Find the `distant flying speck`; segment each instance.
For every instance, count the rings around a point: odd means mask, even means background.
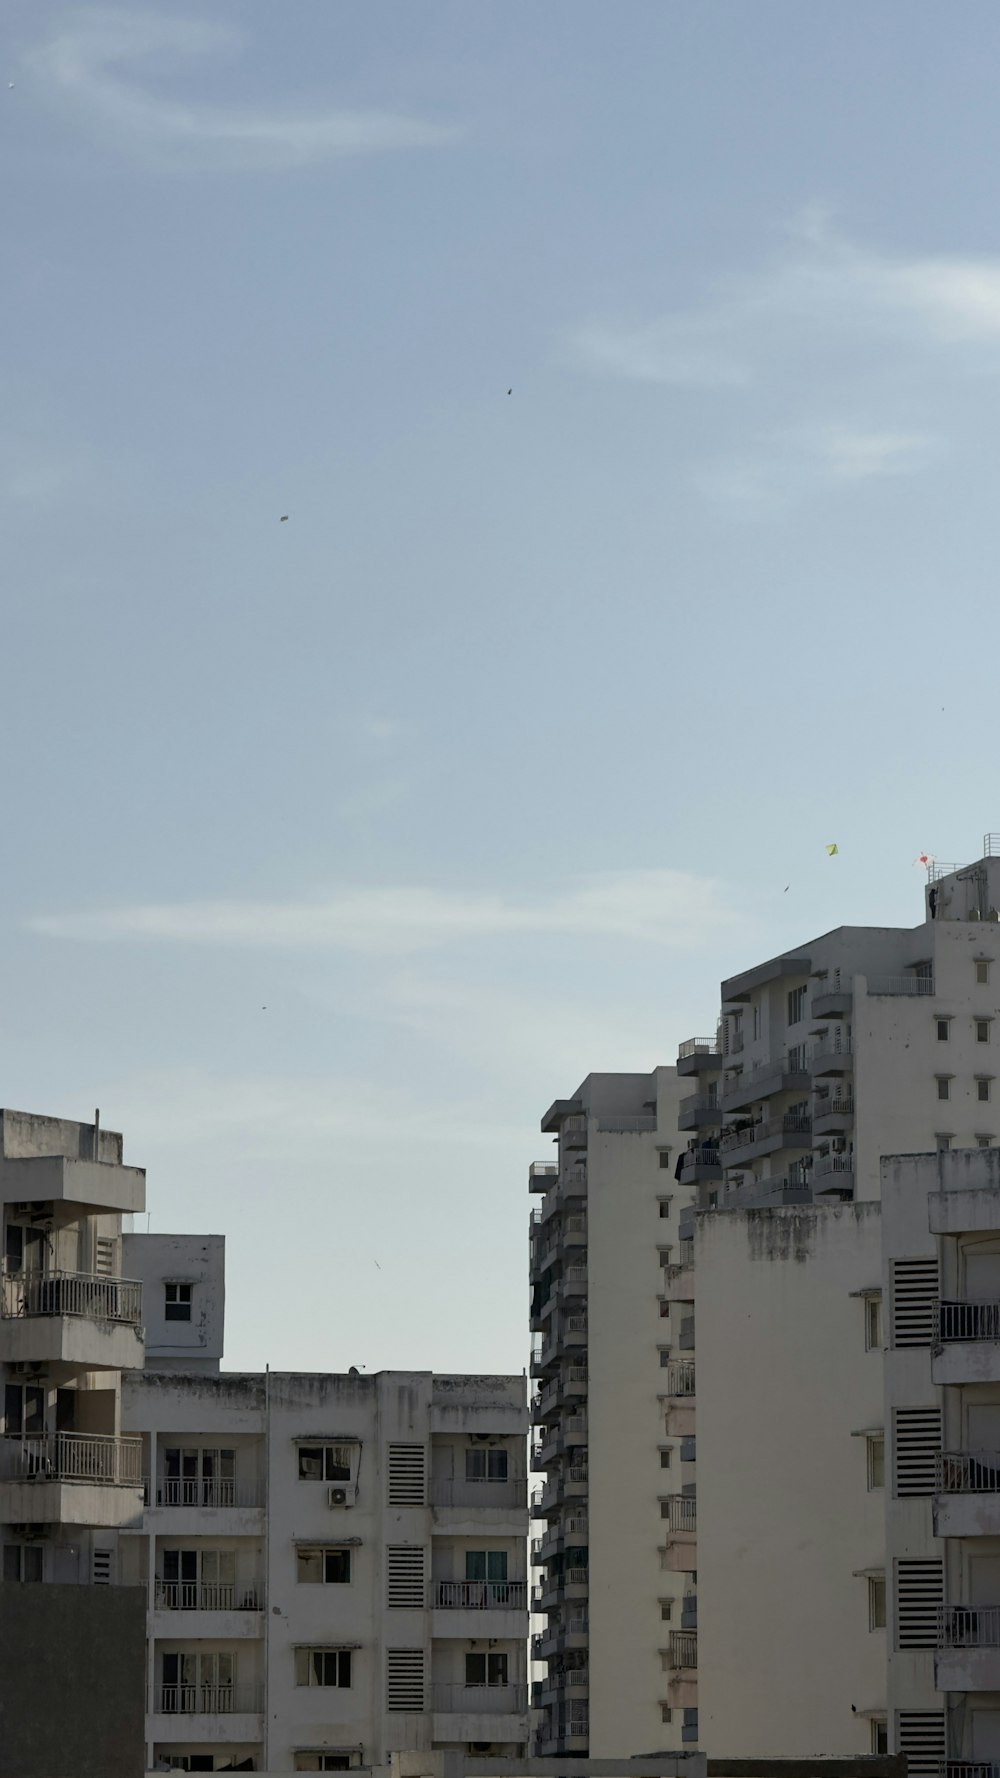
[[[784,890],[783,893],[787,893],[790,887],[790,885],[786,885]]]
[[[287,522],[290,515],[281,515],[280,522]]]
[[[382,1269],[378,1261],[374,1261],[374,1263],[377,1269],[381,1270]]]
[[[507,393],[509,397],[512,393],[512,388],[508,388],[508,389]]]

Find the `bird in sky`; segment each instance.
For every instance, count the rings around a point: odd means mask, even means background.
[[[280,522],[285,523],[283,522],[288,522],[289,515],[281,515]]]

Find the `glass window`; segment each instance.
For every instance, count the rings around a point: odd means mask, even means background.
[[[979,1102],[989,1102],[991,1095],[991,1083],[989,1078],[985,1077],[977,1077],[977,1097]]]
[[[947,1018],[940,1018],[936,1020],[936,1032],[938,1041],[948,1041],[949,1037],[950,1020]]]
[[[350,1650],[340,1650],[299,1648],[295,1650],[296,1673],[296,1685],[307,1686],[350,1688],[352,1681],[352,1654]]]
[[[884,1435],[872,1435],[866,1439],[867,1455],[867,1488],[871,1491],[884,1488]]]
[[[336,1481],[350,1481],[352,1476],[351,1460],[354,1447],[349,1445],[329,1444],[299,1445],[298,1450],[298,1473],[300,1479]]]
[[[164,1315],[166,1321],[181,1322],[190,1322],[192,1318],[192,1287],[191,1283],[167,1282],[164,1287],[165,1295]]]
[[[940,1100],[948,1100],[950,1097],[950,1077],[946,1076],[936,1076],[937,1088],[937,1098]]]
[[[986,960],[977,960],[975,966],[975,978],[978,985],[988,985],[989,979],[990,963]]]
[[[988,1019],[979,1019],[975,1021],[976,1041],[979,1043],[988,1043],[990,1040],[990,1025],[991,1021]]]
[[[466,1550],[466,1580],[502,1582],[507,1582],[507,1551]]]
[[[468,1447],[465,1454],[466,1480],[504,1481],[508,1480],[508,1451],[501,1447]]]
[[[874,1297],[867,1297],[865,1301],[865,1322],[866,1350],[882,1350],[882,1310],[881,1299]]]
[[[321,1584],[349,1584],[351,1580],[351,1551],[349,1547],[335,1547],[301,1548],[297,1550],[297,1579],[300,1583]]]
[[[888,1739],[887,1722],[885,1718],[876,1717],[871,1720],[871,1753],[876,1756],[885,1756],[888,1752]]]
[[[507,1653],[466,1652],[465,1657],[465,1685],[469,1687],[492,1686],[506,1686],[508,1682],[508,1657]]]
[[[869,1577],[868,1584],[869,1606],[869,1630],[885,1629],[886,1624],[886,1585],[884,1575]]]

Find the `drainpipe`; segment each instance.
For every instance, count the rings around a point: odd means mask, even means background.
[[[263,1588],[264,1602],[264,1634],[263,1643],[264,1665],[264,1756],[263,1768],[266,1773],[271,1769],[269,1754],[270,1732],[269,1699],[270,1693],[269,1684],[271,1615],[269,1606],[270,1584],[269,1550],[270,1444],[270,1368],[268,1363],[265,1368],[265,1421],[264,1506],[263,1556],[264,1566]]]

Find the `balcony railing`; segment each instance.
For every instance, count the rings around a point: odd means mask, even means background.
[[[939,1453],[937,1459],[937,1491],[943,1493],[1000,1493],[1000,1452],[983,1452]]]
[[[674,1495],[667,1498],[663,1503],[667,1508],[665,1522],[670,1530],[676,1532],[692,1532],[696,1531],[697,1515],[697,1503],[694,1497],[683,1495]]]
[[[0,1440],[0,1480],[41,1479],[139,1488],[142,1484],[142,1440],[137,1437],[114,1437],[57,1432],[51,1433],[7,1436]]]
[[[682,1060],[694,1056],[700,1055],[711,1056],[719,1053],[717,1036],[711,1037],[695,1037],[680,1043],[678,1051],[678,1059]]]
[[[160,1477],[157,1482],[156,1495],[156,1506],[211,1507],[215,1508],[244,1507],[257,1507],[263,1504],[261,1490],[252,1486],[238,1486],[235,1479],[202,1477],[166,1478]]]
[[[488,1478],[467,1478],[453,1479],[432,1479],[430,1485],[430,1499],[433,1506],[442,1507],[527,1508],[527,1483],[525,1479],[496,1480]]]
[[[936,1343],[981,1342],[1000,1342],[1000,1301],[965,1301],[943,1300],[936,1306]]]
[[[636,1114],[631,1116],[601,1119],[598,1120],[598,1131],[602,1133],[648,1133],[656,1130],[657,1122],[655,1114]]]
[[[666,1367],[666,1387],[668,1395],[674,1397],[695,1397],[695,1360],[670,1360]]]
[[[855,1107],[853,1098],[829,1097],[824,1099],[816,1099],[813,1110],[813,1117],[817,1120],[833,1115],[853,1115]]]
[[[0,1280],[0,1315],[6,1318],[68,1316],[140,1326],[142,1318],[142,1286],[140,1282],[93,1274],[65,1271],[51,1271],[9,1275]]]
[[[172,1611],[258,1611],[262,1608],[257,1587],[238,1586],[234,1584],[202,1583],[191,1581],[170,1581],[157,1579],[155,1583],[155,1605],[157,1610]]]
[[[932,996],[936,990],[933,975],[903,974],[905,975],[878,975],[868,978],[867,987],[869,995],[890,996]]]
[[[241,1713],[258,1714],[263,1708],[263,1688],[255,1685],[178,1685],[161,1685],[157,1695],[157,1705],[160,1712],[166,1714],[222,1715]]]
[[[807,1115],[787,1114],[780,1118],[772,1121],[765,1119],[722,1136],[719,1146],[720,1150],[725,1152],[761,1143],[773,1137],[792,1136],[811,1137],[812,1119]]]
[[[674,1630],[669,1633],[668,1664],[673,1670],[697,1668],[697,1631]]]
[[[942,1778],[1000,1778],[1000,1762],[976,1762],[947,1760],[942,1769]]]
[[[527,1602],[527,1583],[523,1581],[491,1581],[465,1580],[461,1581],[437,1581],[433,1587],[433,1604],[439,1609],[484,1610],[524,1610]]]
[[[813,1072],[821,1074],[830,1063],[835,1068],[846,1059],[853,1057],[853,1043],[851,1038],[843,1038],[838,1042],[817,1045],[812,1051],[810,1057],[810,1065]]]
[[[436,1682],[431,1685],[431,1707],[436,1713],[515,1714],[526,1712],[528,1707],[527,1684],[487,1685],[470,1685]]]
[[[1000,1606],[973,1605],[947,1606],[941,1608],[939,1636],[939,1646],[943,1648],[966,1648],[977,1647],[1000,1648]]]
[[[587,1484],[589,1479],[589,1468],[585,1465],[570,1465],[566,1473],[568,1481],[578,1484]]]
[[[853,1153],[835,1155],[819,1156],[814,1160],[813,1171],[815,1176],[819,1177],[834,1174],[850,1174],[854,1172],[854,1158]]]

